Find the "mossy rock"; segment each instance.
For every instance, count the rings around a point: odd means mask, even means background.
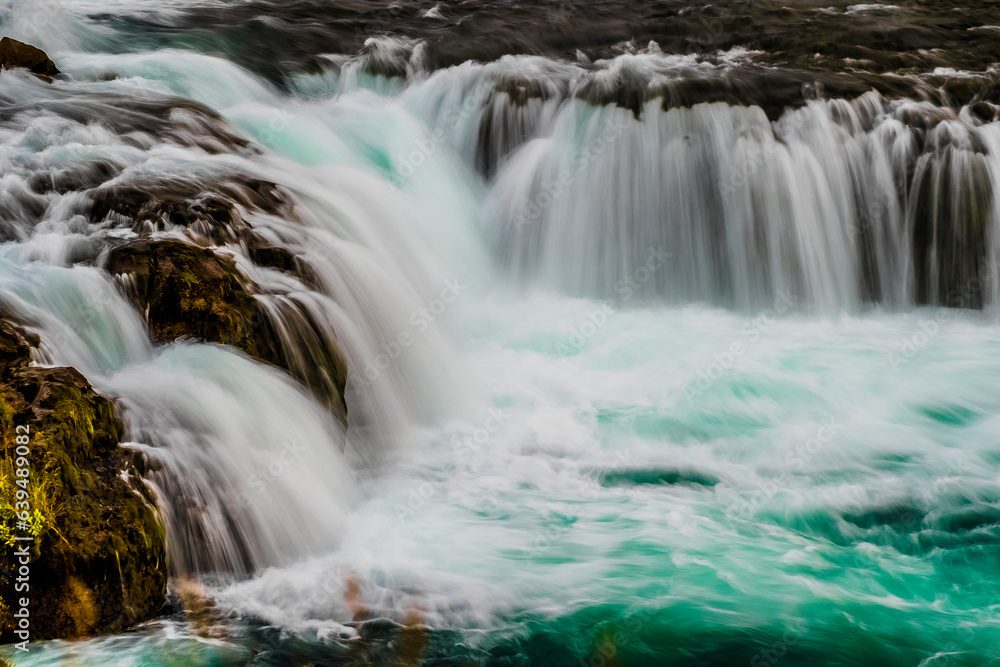
[[[165,533],[156,516],[155,499],[141,480],[145,462],[137,453],[119,447],[124,430],[111,401],[97,394],[85,378],[73,368],[42,368],[29,366],[31,337],[4,320],[0,324],[0,540],[5,548],[0,564],[0,588],[13,592],[18,564],[13,554],[14,537],[26,535],[15,514],[18,486],[15,482],[15,439],[18,425],[30,429],[28,493],[32,507],[27,531],[32,535],[29,592],[4,594],[0,610],[3,643],[17,641],[12,632],[13,600],[29,597],[31,639],[72,638],[119,632],[161,613],[166,599]]]
[[[289,306],[284,311],[285,332],[279,334],[261,302],[253,294],[254,286],[238,269],[232,258],[180,241],[167,239],[139,241],[115,248],[110,252],[106,267],[115,276],[146,321],[153,341],[163,343],[189,338],[233,346],[259,360],[282,368],[300,380],[340,419],[346,422],[346,403],[344,397],[347,375],[346,363],[334,342],[328,339],[305,310]],[[258,239],[250,245],[250,255],[259,263],[268,263],[292,270],[296,259],[286,250],[268,246]],[[279,335],[294,337],[284,346]]]
[[[233,260],[212,251],[175,240],[158,240],[133,243],[113,249],[108,260],[108,271],[116,276],[128,275],[126,292],[145,316],[152,337],[155,342],[170,342],[185,337],[221,343],[242,349],[252,356],[266,359],[274,356],[266,337],[255,331],[261,319],[260,306],[249,291]]]
[[[345,424],[347,366],[335,342],[294,299],[282,299],[281,335],[255,294],[257,287],[239,271],[234,260],[205,246],[239,245],[254,264],[292,274],[305,285],[315,284],[315,272],[289,250],[270,243],[252,225],[246,214],[259,213],[298,221],[293,198],[277,184],[237,174],[220,180],[166,178],[138,183],[105,185],[90,191],[92,223],[129,223],[141,240],[111,249],[105,264],[146,319],[153,341],[164,343],[190,338],[233,346],[262,361],[278,366],[297,378]],[[153,232],[170,227],[181,227],[190,243],[177,240],[151,238]]]

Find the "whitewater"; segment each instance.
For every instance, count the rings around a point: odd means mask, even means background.
[[[92,13],[174,12],[198,3],[47,2],[44,26],[28,2],[3,6],[7,34],[43,46],[68,76],[50,85],[19,71],[1,71],[0,193],[6,242],[0,249],[0,302],[41,336],[41,364],[73,366],[124,407],[129,443],[156,463],[149,478],[166,527],[173,589],[195,586],[214,605],[206,620],[174,613],[123,635],[42,644],[27,658],[2,650],[17,665],[361,664],[360,642],[378,643],[352,621],[376,617],[422,633],[424,664],[540,665],[797,664],[984,665],[1000,659],[1000,279],[1000,124],[930,103],[868,93],[849,102],[820,95],[771,119],[760,107],[714,103],[666,109],[659,99],[614,103],[623,81],[654,88],[682,79],[720,77],[754,55],[740,48],[701,57],[664,54],[655,43],[598,63],[518,55],[430,70],[420,40],[375,38],[359,54],[327,54],[323,72],[294,74],[282,87],[225,58],[178,44],[152,50]],[[95,160],[115,163],[117,181],[221,179],[238,173],[276,183],[292,194],[300,221],[253,213],[252,226],[317,269],[310,285],[255,263],[235,244],[220,246],[254,282],[293,355],[304,348],[293,313],[306,313],[338,344],[349,366],[346,427],[292,376],[224,346],[187,341],[157,347],[117,281],[102,268],[104,244],[136,234],[125,220],[87,224],[88,194],[31,191],[31,176],[61,168],[87,174]],[[218,113],[217,120],[181,108],[156,128],[129,119],[168,96],[192,100]],[[219,126],[248,142],[243,148],[218,150]],[[188,239],[198,230],[166,226],[153,234]]]

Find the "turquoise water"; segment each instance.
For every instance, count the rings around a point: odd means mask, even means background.
[[[304,517],[323,517],[322,548],[286,564],[270,564],[248,579],[208,578],[202,591],[216,606],[206,617],[175,612],[122,636],[34,645],[28,657],[4,650],[19,665],[231,665],[379,664],[380,635],[363,636],[349,623],[359,610],[421,625],[426,665],[986,665],[1000,662],[1000,333],[992,312],[870,305],[858,296],[844,247],[827,243],[842,183],[830,164],[830,189],[802,194],[794,206],[831,205],[811,221],[802,256],[820,264],[797,291],[777,268],[767,288],[728,292],[690,281],[712,272],[690,250],[650,264],[648,280],[637,269],[655,243],[606,254],[606,229],[582,216],[589,202],[578,196],[561,198],[546,212],[559,240],[583,229],[580,243],[540,249],[544,259],[532,265],[533,246],[499,229],[510,193],[525,193],[522,177],[542,175],[563,141],[577,151],[603,122],[629,112],[576,105],[553,134],[521,153],[525,168],[488,181],[473,170],[477,128],[467,100],[483,101],[480,65],[470,65],[407,85],[356,72],[300,77],[286,93],[221,58],[185,51],[105,54],[89,45],[110,38],[69,15],[81,45],[59,53],[81,89],[166,92],[198,100],[217,110],[263,151],[258,157],[226,158],[160,145],[144,150],[76,128],[59,138],[7,137],[7,158],[100,153],[153,173],[182,173],[193,164],[222,171],[235,165],[285,183],[325,227],[302,243],[335,246],[359,284],[380,287],[421,275],[427,280],[405,297],[369,291],[394,318],[376,320],[385,339],[359,367],[387,353],[391,372],[406,375],[400,399],[446,404],[446,409],[428,408],[397,434],[390,464],[357,474],[350,507],[304,507],[300,478],[322,486],[316,467],[281,480]],[[219,369],[285,393],[281,420],[307,414],[317,424],[315,405],[243,358],[183,345],[152,356],[169,366],[172,359],[226,359]],[[91,380],[147,408],[128,381],[152,361],[128,358],[110,343],[117,334],[151,356],[130,322],[128,334],[100,332]],[[760,113],[719,106],[662,117],[663,130],[719,123],[760,129]],[[801,113],[825,129],[830,122],[821,104]],[[575,183],[597,190],[603,171],[585,171]],[[33,260],[61,263],[46,254],[36,232]],[[248,415],[256,404],[250,393],[232,392]],[[539,63],[507,61],[493,67],[536,69]],[[802,152],[791,150],[781,168],[793,171]],[[638,205],[622,214],[638,225],[645,209]],[[456,298],[435,309],[450,280]],[[405,332],[420,344],[390,347]],[[41,230],[56,236],[80,233],[71,227]],[[644,161],[657,151],[631,145]],[[87,281],[112,284],[88,268]],[[750,258],[744,275],[759,277]],[[628,293],[614,288],[632,276]],[[122,77],[104,82],[107,67]]]
[[[212,589],[220,609],[234,614],[225,641],[186,637],[184,626],[157,624],[132,636],[47,647],[33,664],[58,664],[68,655],[89,664],[237,664],[248,649],[262,651],[256,664],[294,664],[312,651],[329,659],[331,638],[344,633],[344,580],[358,577],[366,604],[374,609],[419,610],[425,623],[442,632],[430,641],[432,664],[552,664],[787,664],[986,665],[1000,658],[996,450],[1000,403],[995,381],[1000,368],[1000,332],[976,314],[949,315],[935,336],[895,372],[890,361],[895,346],[938,315],[937,311],[818,320],[790,316],[774,323],[754,341],[743,332],[753,320],[710,308],[638,309],[614,315],[574,356],[552,353],[597,303],[538,295],[510,302],[500,296],[455,306],[471,375],[480,379],[499,417],[456,421],[428,434],[398,471],[369,482],[335,553],[291,568],[267,570],[251,580]],[[736,340],[747,349],[730,368],[688,400],[684,392]]]

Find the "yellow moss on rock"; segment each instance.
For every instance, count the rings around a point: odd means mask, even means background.
[[[247,289],[233,259],[216,254],[211,250],[172,240],[143,241],[117,248],[111,253],[108,270],[114,274],[128,274],[132,276],[130,296],[146,317],[152,338],[158,342],[168,342],[184,337],[213,341],[241,348],[253,356],[265,358],[271,354],[265,347],[264,332],[254,325],[260,321],[259,305]]]
[[[6,321],[0,321],[0,539],[9,540],[13,533],[24,535],[14,515],[17,489],[14,470],[17,426],[30,429],[28,490],[31,508],[30,532],[34,535],[30,580],[32,639],[71,638],[102,632],[118,632],[159,613],[165,602],[166,575],[164,530],[157,520],[153,498],[140,480],[143,461],[119,446],[124,431],[109,400],[97,394],[81,374],[72,368],[39,368],[30,366],[30,337]],[[0,563],[0,590],[11,591],[16,564],[12,549],[5,548]],[[12,609],[0,609],[1,644],[12,641]],[[119,472],[129,472],[130,486]]]
[[[75,628],[74,635],[79,636],[86,636],[92,633],[96,627],[99,620],[98,608],[95,602],[93,593],[79,578],[70,576],[67,580],[67,593],[63,601],[63,611],[72,621]]]

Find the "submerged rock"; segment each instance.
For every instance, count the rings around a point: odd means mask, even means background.
[[[215,600],[206,586],[201,581],[185,578],[179,578],[173,585],[174,593],[191,630],[200,637],[208,639],[221,640],[229,639],[231,635],[226,616],[220,611]]]
[[[37,77],[50,83],[53,77],[61,73],[44,51],[28,44],[4,36],[0,41],[0,68],[5,69],[25,68],[29,70]]]
[[[12,630],[18,562],[11,545],[30,545],[29,604],[31,639],[71,638],[121,631],[157,615],[164,607],[166,590],[165,533],[157,519],[154,498],[142,482],[143,458],[119,446],[124,430],[111,401],[96,393],[86,379],[74,368],[42,368],[30,366],[30,346],[38,341],[4,320],[0,324],[0,508],[0,540],[5,548],[0,564],[0,586],[5,591],[0,607],[3,642],[15,641]],[[29,430],[28,480],[25,489],[15,483],[17,435],[21,435]],[[26,528],[15,514],[18,490],[27,490],[31,514]],[[14,537],[32,535],[32,542],[14,541]]]

